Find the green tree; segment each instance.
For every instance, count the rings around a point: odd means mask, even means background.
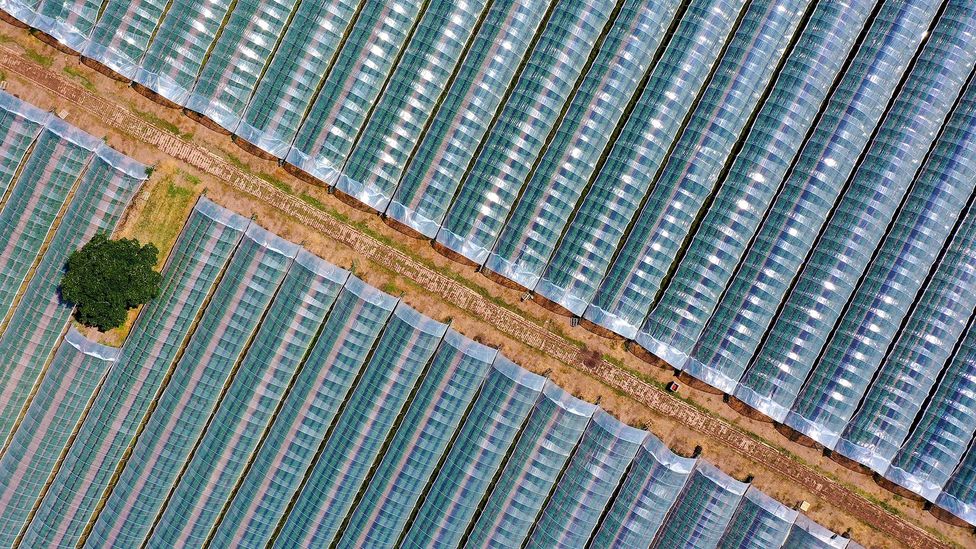
[[[60,288],[62,300],[75,306],[75,318],[84,325],[95,327],[103,332],[120,326],[125,322],[128,311],[158,296],[162,276],[153,270],[158,258],[158,249],[152,244],[143,245],[135,239],[110,240],[106,234],[99,233],[80,249],[72,253],[67,262],[65,275]]]

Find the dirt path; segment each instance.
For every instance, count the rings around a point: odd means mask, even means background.
[[[0,68],[20,76],[95,116],[109,126],[157,148],[165,154],[229,183],[238,189],[285,212],[290,216],[350,247],[365,258],[414,281],[435,296],[476,316],[512,338],[537,349],[565,364],[588,373],[653,410],[660,413],[780,474],[840,509],[909,547],[950,547],[919,527],[889,512],[837,482],[790,458],[787,454],[750,436],[742,430],[663,392],[632,374],[604,360],[594,360],[582,350],[557,334],[485,298],[469,288],[431,269],[420,262],[293,196],[286,194],[269,183],[239,169],[218,155],[151,124],[122,107],[21,57],[19,53],[0,45]]]

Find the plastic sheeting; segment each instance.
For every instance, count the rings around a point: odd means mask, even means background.
[[[789,534],[798,512],[769,497],[751,485],[746,491],[737,511],[718,545],[721,549],[765,549],[781,547]]]
[[[463,415],[474,398],[496,354],[496,350],[471,341],[453,330],[448,330],[419,389],[386,451],[369,485],[343,531],[338,547],[393,547],[402,533],[427,484],[435,472],[437,465],[462,421]]]
[[[131,455],[96,520],[86,543],[87,548],[119,545],[130,546],[142,544],[215,408],[223,388],[257,328],[264,312],[276,292],[299,248],[252,224],[247,232],[173,372],[172,376],[158,397],[156,406],[131,450]]]
[[[401,415],[414,388],[447,330],[445,325],[425,317],[401,302],[393,314],[361,379],[345,405],[334,430],[326,442],[317,461],[274,542],[276,547],[329,547],[338,535],[343,520],[350,510],[361,487],[366,480],[397,418]]]
[[[133,80],[138,82],[176,104],[185,105],[207,55],[219,31],[232,0],[173,0],[164,17]]]
[[[703,213],[703,208],[713,194],[720,177],[763,94],[767,89],[810,3],[806,0],[771,0],[750,4],[723,57],[656,183],[632,231],[611,270],[611,277],[628,285],[621,293],[628,295],[635,314],[632,318],[645,314],[662,290],[666,276],[672,269],[691,232],[694,223]],[[683,368],[688,355],[669,346],[669,326],[660,326],[657,317],[645,320],[635,339],[638,344],[656,354],[676,368]],[[620,279],[618,273],[629,273]],[[673,317],[664,322],[673,323]]]
[[[712,193],[724,166],[782,58],[809,3],[805,0],[768,0],[748,4],[740,22],[680,137],[675,137],[674,150],[657,178],[641,212],[612,265],[601,288],[601,295],[621,296],[619,303],[603,299],[601,308],[613,312],[617,322],[640,326],[661,289],[663,282],[708,198]],[[656,351],[660,344],[648,334],[649,328],[645,324],[635,338],[639,345]],[[690,107],[682,105],[675,113],[679,122]],[[655,174],[663,161],[656,158],[652,166]],[[667,140],[659,144],[665,151],[672,141]],[[661,353],[666,360],[676,363],[669,353]]]
[[[678,7],[678,2],[671,0],[627,0],[620,9],[592,64],[574,97],[551,142],[546,149],[485,265],[487,269],[504,276],[527,288],[535,287],[581,195],[589,181],[616,127],[650,67],[656,52]]]
[[[466,55],[457,76],[442,101],[428,129],[414,154],[386,212],[388,216],[431,238],[435,236],[447,212],[453,197],[477,149],[495,116],[540,23],[549,9],[552,0],[498,0],[493,2]]]
[[[594,415],[578,446],[542,512],[526,544],[527,548],[572,548],[584,546],[597,526],[602,512],[612,500],[618,486],[648,433],[620,422],[602,410],[597,410]]]
[[[400,51],[413,29],[425,2],[421,0],[368,0],[359,10],[359,15],[309,113],[287,158],[290,163],[330,185],[336,185],[341,170],[365,123],[369,112],[385,85]]]
[[[783,549],[843,549],[849,546],[849,539],[835,533],[813,521],[801,514],[797,516],[789,535],[783,545]]]
[[[479,155],[470,169],[437,237],[439,243],[479,264],[485,261],[518,194],[529,176],[533,166],[559,120],[562,109],[574,91],[590,54],[614,8],[612,0],[581,0],[557,4],[537,42],[490,133],[482,144]]]
[[[30,145],[35,141],[51,115],[23,102],[9,94],[0,91],[0,195],[6,192],[14,178],[19,168],[24,162]]]
[[[526,371],[500,355],[495,361],[477,397],[429,490],[400,546],[414,548],[442,548],[457,547],[488,491],[492,480],[500,469],[516,438],[544,387],[546,379]]]
[[[930,501],[935,501],[972,440],[976,429],[976,403],[972,397],[976,390],[976,332],[971,321],[966,335],[959,346],[935,392],[926,405],[924,412],[884,475],[888,479],[920,495]]]
[[[486,0],[467,0],[460,2],[434,2],[429,4],[388,83],[385,92],[375,106],[365,127],[343,170],[344,174],[337,187],[380,212],[385,210],[433,111],[445,90],[486,5]]]
[[[256,90],[236,131],[239,137],[278,158],[285,158],[308,109],[318,92],[318,88],[334,58],[346,29],[363,0],[323,0],[310,2],[301,2]]]
[[[68,442],[76,424],[83,417],[86,405],[97,389],[104,374],[117,358],[118,349],[103,346],[86,339],[72,328],[66,335],[37,389],[36,395],[27,409],[18,429],[10,440],[0,460],[0,540],[6,547],[12,547]]]
[[[76,51],[83,51],[93,31],[103,3],[101,0],[43,0],[31,25],[36,28],[52,36],[62,43]]]
[[[0,9],[11,15],[18,20],[27,25],[31,25],[35,19],[41,0],[0,0]]]
[[[740,0],[698,0],[687,8],[661,59],[656,65],[611,149],[609,155],[575,213],[537,289],[542,295],[557,302],[576,314],[581,314],[594,295],[625,230],[650,186],[653,178],[689,109],[712,68],[744,2]]]
[[[699,461],[689,477],[683,492],[669,512],[667,519],[655,541],[654,547],[665,549],[690,547],[701,548],[716,547],[733,516],[749,484],[735,480],[707,462]]]
[[[228,131],[235,132],[267,63],[275,48],[295,5],[298,0],[239,0],[235,5],[232,12],[213,47],[186,103],[188,109],[203,114]]]
[[[868,362],[881,363],[883,354],[893,339],[894,344],[858,411],[837,443],[835,451],[883,473],[905,438],[976,307],[976,294],[971,290],[976,281],[976,211],[969,211],[946,248],[945,239],[976,186],[976,88],[971,84],[934,151],[911,199],[905,205],[876,261],[877,265],[896,265],[885,277],[869,275],[867,288],[872,295],[880,294],[882,299],[863,299],[871,308],[868,320],[878,326],[898,326],[908,314],[906,325],[896,340],[894,332],[865,330],[857,337],[880,342],[860,351]],[[931,264],[945,246],[944,254],[922,294],[915,296]],[[862,311],[862,301],[855,299],[853,310]],[[854,333],[843,325],[843,334]]]
[[[955,471],[936,501],[937,505],[947,510],[972,525],[976,526],[976,451],[971,447]]]
[[[902,318],[892,316],[876,328],[869,327],[876,319],[859,322],[855,316],[864,310],[858,299],[885,303],[887,296],[872,285],[877,276],[873,267],[883,270],[899,266],[882,256],[871,266],[872,258],[976,63],[976,5],[950,2],[932,33],[845,192],[810,257],[805,262],[797,282],[755,360],[757,368],[789,370],[800,379],[813,370],[784,423],[832,449],[873,376],[879,362],[866,363],[860,357],[873,354],[879,361],[890,341],[877,345],[867,336],[853,342],[845,337],[853,330],[847,323],[853,317],[855,333],[873,334],[872,330],[895,334]],[[897,289],[914,295],[941,247],[941,242],[928,252],[931,258],[927,265],[916,265],[914,290],[906,285]],[[926,170],[934,170],[937,180],[949,176],[942,162],[927,162]],[[854,295],[863,274],[871,267],[866,280],[868,296]],[[845,317],[834,337],[824,349],[843,313]],[[950,149],[956,149],[956,142],[950,134]]]
[[[618,493],[593,539],[592,547],[615,547],[623,549],[646,549],[650,545],[664,521],[667,513],[679,496],[696,462],[696,458],[684,458],[673,453],[656,437],[650,435],[645,440],[624,480]]]
[[[707,367],[732,362],[736,368],[749,363],[809,251],[884,112],[940,6],[936,0],[914,0],[901,3],[885,3],[839,84],[751,247],[695,350],[695,357]],[[805,373],[779,369],[757,361],[746,371],[735,392],[735,396],[775,420],[784,419],[804,380]]]
[[[84,56],[94,59],[127,78],[134,78],[151,40],[166,9],[170,0],[109,0],[102,13],[83,52]]]
[[[93,157],[94,139],[84,139],[78,145],[58,134],[73,130],[59,119],[52,119],[46,130],[41,133],[0,213],[0,317],[5,317],[13,306],[20,290],[31,268],[40,257],[43,245],[71,192],[78,184],[82,174]]]
[[[543,389],[543,395],[536,404],[499,478],[479,515],[467,542],[466,547],[491,547],[499,549],[522,546],[591,418],[597,407],[573,397],[548,380]]]
[[[670,348],[669,355],[689,355],[683,366],[685,372],[729,393],[733,391],[744,369],[732,363],[707,368],[691,356],[692,350],[762,220],[817,114],[873,7],[875,0],[843,0],[818,4],[784,64],[774,85],[761,107],[742,146],[676,269],[672,279],[646,321],[656,339]]]
[[[301,249],[289,270],[256,335],[199,443],[168,500],[146,547],[174,547],[203,546],[218,518],[223,505],[242,476],[250,457],[258,446],[289,386],[349,273]]]
[[[196,316],[242,236],[249,220],[221,208],[203,197],[193,210],[163,270],[160,295],[146,305],[138,318],[115,366],[109,372],[88,413],[23,538],[24,546],[75,546],[102,496],[171,365],[188,334]]]
[[[211,541],[214,546],[231,547],[266,548],[327,435],[398,300],[350,276],[339,296],[310,354],[287,395],[254,459],[233,498],[228,504]]]
[[[98,232],[111,233],[145,177],[134,178],[116,169],[96,154],[62,217],[61,222],[25,289],[23,295],[0,339],[0,356],[4,357],[3,365],[0,369],[0,434],[3,439],[9,432],[21,409],[29,399],[34,385],[62,335],[68,327],[72,310],[71,306],[61,301],[58,290],[69,255],[89,241]]]

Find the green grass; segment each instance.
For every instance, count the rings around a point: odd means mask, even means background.
[[[139,110],[133,106],[132,110],[135,115],[147,122],[177,136],[185,140],[189,140],[193,137],[193,133],[189,132],[182,132],[177,125],[159,117],[153,113]]]
[[[246,173],[252,173],[252,172],[249,166],[243,162],[240,158],[233,154],[227,153],[226,155],[229,161],[233,166],[242,171]]]
[[[171,175],[157,182],[150,192],[145,208],[133,227],[131,236],[143,242],[152,242],[160,251],[160,262],[162,262],[174,244],[182,228],[186,215],[199,193],[189,186],[178,184]]]
[[[194,175],[184,172],[180,171],[180,176],[188,182],[194,185],[198,185],[201,183],[201,179]]]
[[[324,203],[312,196],[306,193],[302,192],[299,196],[300,199],[308,204],[313,207],[324,211],[327,209]]]
[[[47,56],[29,47],[25,49],[25,55],[32,61],[46,68],[50,68],[53,64],[54,60],[52,56]]]
[[[0,81],[4,81],[7,80],[7,75],[4,71],[0,70]]]
[[[265,173],[261,173],[257,175],[261,179],[271,184],[281,191],[291,195],[295,194],[293,188],[289,184],[282,180],[270,174]]]
[[[90,79],[78,69],[67,65],[62,71],[80,84],[87,90],[91,92],[97,92],[96,87]]]
[[[380,290],[388,294],[396,296],[401,294],[401,292],[397,285],[392,282],[387,282],[380,286]]]

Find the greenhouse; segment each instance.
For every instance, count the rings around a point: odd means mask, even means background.
[[[736,512],[718,546],[722,548],[744,548],[765,549],[771,547],[782,547],[798,514],[796,510],[791,509],[751,486],[746,491]]]
[[[258,82],[297,1],[293,0],[270,1],[258,0],[239,0],[224,25],[219,38],[213,46],[186,102],[186,108],[205,115],[222,127],[232,132],[236,130]]]
[[[277,546],[288,547],[328,546],[337,537],[343,519],[351,508],[358,492],[410,396],[413,388],[425,370],[446,331],[447,326],[427,318],[401,302],[394,311],[363,374],[352,393],[322,451],[323,457],[314,465],[275,542]]]
[[[44,488],[49,475],[69,441],[74,426],[81,418],[104,373],[114,364],[118,356],[118,349],[100,345],[89,340],[72,328],[67,333],[47,369],[30,404],[27,408],[16,433],[9,441],[0,461],[0,542],[5,546],[12,546]]]
[[[468,2],[434,2],[424,13],[381,97],[377,102],[343,170],[345,176],[338,182],[339,189],[381,212],[385,210],[402,176],[407,163],[423,133],[431,114],[451,80],[453,72],[486,5],[486,0],[472,0]]]
[[[178,478],[221,395],[221,390],[257,327],[265,308],[269,304],[298,250],[297,246],[282,240],[253,224],[247,231],[224,276],[174,370],[173,375],[158,397],[153,413],[147,421],[86,542],[90,546],[137,545],[142,543],[152,527],[154,518],[161,509],[173,484]]]
[[[828,348],[819,363],[815,363],[877,249],[943,124],[948,117],[976,61],[976,37],[966,29],[976,27],[976,6],[951,5],[944,12],[892,105],[813,251],[803,267],[795,286],[769,332],[765,344],[754,359],[759,368],[776,367],[802,375],[813,370],[786,419],[787,424],[832,449],[874,372],[853,361],[837,360]],[[927,169],[937,170],[936,179],[949,176],[940,168],[945,165],[933,162]],[[885,301],[885,294],[875,291],[872,297]],[[898,330],[896,320],[887,330]],[[949,139],[956,142],[956,135],[949,134]]]
[[[621,7],[554,135],[552,142],[547,146],[485,264],[486,268],[531,289],[535,287],[556,244],[616,127],[648,70],[678,6],[673,0],[627,0]]]
[[[109,371],[58,471],[22,540],[29,545],[76,545],[104,492],[110,484],[110,479],[149,408],[152,400],[189,334],[193,322],[241,238],[249,221],[204,199],[195,206],[164,269],[160,296],[146,307],[140,316],[114,367]]]
[[[450,450],[428,490],[427,498],[420,505],[413,523],[400,544],[405,547],[456,547],[462,539],[469,524],[476,515],[481,501],[488,493],[492,479],[501,468],[510,449],[544,387],[545,379],[522,369],[500,355],[495,361]]]
[[[533,548],[573,548],[585,545],[598,525],[601,512],[611,503],[616,489],[647,435],[645,431],[623,424],[605,412],[601,410],[595,412],[572,457],[562,473],[531,533],[525,546]]]
[[[407,41],[419,16],[423,0],[367,0],[321,87],[321,91],[312,105],[287,157],[288,161],[304,171],[332,186],[337,184],[342,169],[362,129],[366,124],[372,105],[380,95],[403,46]]]
[[[39,257],[43,245],[69,195],[79,182],[98,145],[95,139],[74,130],[58,119],[53,119],[36,140],[31,156],[22,169],[0,212],[0,317],[5,317],[12,307],[26,276]]]
[[[239,366],[195,452],[189,460],[146,546],[171,547],[203,544],[218,515],[223,502],[228,498],[261,440],[288,388],[348,275],[347,271],[341,270],[301,249],[296,256],[250,347]]]
[[[125,78],[131,79],[135,77],[168,4],[168,0],[108,0],[89,40],[82,51],[84,55],[103,64]]]
[[[706,462],[699,461],[689,476],[681,495],[672,507],[654,542],[654,547],[665,548],[692,547],[710,547],[717,546],[733,517],[749,485],[736,480]]]
[[[747,8],[736,31],[728,40],[728,44],[681,135],[674,144],[674,151],[661,169],[635,225],[611,267],[600,291],[626,297],[610,310],[616,311],[618,321],[640,326],[661,286],[673,259],[689,233],[700,208],[711,193],[718,175],[759,98],[767,86],[805,10],[807,2],[783,1],[779,2],[753,2]],[[638,343],[652,352],[658,347],[643,330],[634,337]],[[656,173],[660,162],[655,160],[652,173]],[[621,284],[616,289],[610,284]]]
[[[332,64],[344,34],[362,0],[333,0],[329,2],[300,2],[293,18],[258,84],[236,131],[238,137],[279,158],[286,156],[308,109],[314,99],[324,75]]]
[[[435,469],[439,458],[446,452],[452,436],[461,422],[464,412],[473,400],[498,351],[468,339],[449,328],[440,344],[429,368],[376,470],[340,539],[338,547],[392,546],[398,540]]]
[[[480,152],[470,167],[437,238],[438,243],[480,265],[487,259],[509,211],[530,174],[533,166],[560,117],[560,108],[574,93],[588,57],[610,16],[614,6],[609,0],[584,0],[575,2],[563,2],[556,5],[495,123],[481,145]]]
[[[654,67],[629,116],[624,122],[603,166],[592,178],[591,185],[578,207],[539,285],[540,294],[559,303],[575,314],[582,314],[592,299],[631,220],[651,185],[653,177],[680,128],[681,122],[693,103],[721,52],[732,25],[745,2],[741,0],[696,0],[688,6],[663,55]],[[587,318],[601,325],[619,327],[620,323],[610,320],[617,313],[599,314],[610,309],[609,301],[592,304]]]
[[[667,512],[677,500],[697,460],[676,455],[654,436],[648,436],[639,449],[617,495],[607,513],[606,517],[593,538],[593,545],[633,548],[649,547],[664,522]]]
[[[935,501],[966,452],[976,432],[976,404],[972,397],[976,378],[976,330],[968,329],[966,335],[959,345],[942,378],[911,433],[884,473],[885,477],[931,501]]]
[[[763,225],[704,333],[695,351],[695,358],[706,365],[727,362],[750,365],[734,393],[737,398],[776,420],[783,421],[803,381],[803,373],[780,369],[775,365],[751,360],[804,258],[813,246],[819,230],[826,222],[832,205],[840,193],[896,90],[901,76],[909,66],[925,32],[937,13],[940,3],[935,1],[916,1],[903,4],[885,3],[869,30],[869,34],[834,93]],[[845,139],[834,137],[842,129]]]
[[[963,336],[976,309],[976,294],[970,290],[976,279],[976,211],[970,208],[952,238],[933,275],[918,298],[918,306],[913,309],[900,336],[895,341],[855,416],[847,426],[836,447],[836,451],[879,472],[884,472],[912,429],[914,420],[925,404],[956,344]],[[933,208],[916,210],[930,215],[910,228],[913,234],[936,238],[943,229],[937,226],[954,217],[939,196],[931,196],[927,202]],[[972,193],[976,178],[970,173],[961,181],[949,179],[932,182],[950,198],[956,184],[961,184],[967,196]],[[912,242],[896,238],[902,234],[898,223],[889,237],[895,242]],[[958,163],[972,173],[976,167],[976,162],[971,159]],[[974,149],[969,145],[952,149],[953,158],[958,152]],[[964,141],[971,142],[976,133],[970,128]],[[937,149],[932,158],[942,160],[941,151]],[[971,113],[971,105],[967,102],[960,106]],[[889,313],[877,305],[880,312]]]
[[[536,403],[512,451],[512,455],[490,493],[468,539],[472,546],[495,547],[501,549],[521,545],[526,539],[562,471],[578,443],[597,407],[573,397],[551,382],[546,382],[542,396]]]
[[[461,65],[460,69],[412,158],[387,210],[386,214],[429,238],[434,238],[446,215],[453,197],[481,141],[487,133],[505,96],[505,91],[514,81],[522,58],[527,52],[534,34],[552,5],[551,0],[498,0],[493,2]]]
[[[173,103],[182,106],[186,105],[209,50],[218,33],[223,20],[231,4],[231,0],[213,0],[203,3],[192,0],[174,0],[169,6],[165,17],[160,24],[133,80],[147,87]]]
[[[298,490],[344,401],[348,396],[383,328],[396,305],[397,300],[367,285],[357,278],[349,276],[313,348],[267,433],[236,493],[229,502],[212,538],[212,544],[242,547],[266,547],[278,522],[285,516],[288,505]]]
[[[645,326],[654,339],[670,347],[669,355],[687,355],[683,367],[685,372],[728,393],[733,392],[746,366],[729,362],[705,365],[694,359],[692,351],[737,267],[788,170],[843,64],[844,58],[837,53],[850,51],[870,13],[874,0],[843,1],[817,4],[761,107],[746,138],[720,186],[669,282],[645,321]]]

